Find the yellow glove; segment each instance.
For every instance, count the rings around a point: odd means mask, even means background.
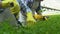
[[[47,17],[46,16],[38,15],[40,14],[35,14],[34,17],[36,20],[47,20]]]
[[[18,16],[17,16],[20,10],[20,7],[17,1],[15,0],[3,0],[2,3],[2,8],[5,8],[10,7],[10,11],[12,15],[13,14],[16,15],[16,19]],[[13,4],[14,4],[14,5],[13,6]],[[14,7],[11,7],[12,6]]]
[[[30,22],[31,21],[32,22],[36,22],[34,18],[33,17],[32,12],[28,12],[27,15],[27,21]]]
[[[14,7],[11,7],[10,9],[12,14],[16,15],[16,18],[18,18],[18,15],[20,11],[20,7],[18,3],[16,2],[14,2]]]
[[[43,16],[38,14],[35,14],[34,17],[36,20],[39,20],[43,18]]]
[[[11,1],[12,2],[6,1],[2,1],[2,8],[13,7],[14,5],[15,4]]]

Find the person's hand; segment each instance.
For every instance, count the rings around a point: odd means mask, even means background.
[[[14,6],[14,2],[9,2],[7,3],[8,7],[13,7]]]
[[[14,5],[13,1],[12,3],[11,1],[10,6],[13,7]]]

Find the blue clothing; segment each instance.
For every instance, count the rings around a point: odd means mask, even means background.
[[[31,11],[31,9],[27,6],[28,0],[17,0],[21,7],[25,8],[27,12]]]
[[[33,0],[26,0],[26,4],[29,2],[33,2]]]

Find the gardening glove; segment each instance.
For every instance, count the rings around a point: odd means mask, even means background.
[[[35,14],[34,17],[36,20],[39,20],[43,18],[43,16],[38,14]]]
[[[34,18],[33,17],[32,12],[27,12],[27,22],[36,22]]]

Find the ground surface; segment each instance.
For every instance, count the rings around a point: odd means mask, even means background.
[[[0,24],[0,34],[60,34],[60,15],[56,16],[50,16],[47,21],[38,21],[36,24],[32,25],[29,27],[22,28],[22,27],[18,29],[14,29],[16,28],[10,26],[8,23],[8,21],[3,22],[3,24]]]

